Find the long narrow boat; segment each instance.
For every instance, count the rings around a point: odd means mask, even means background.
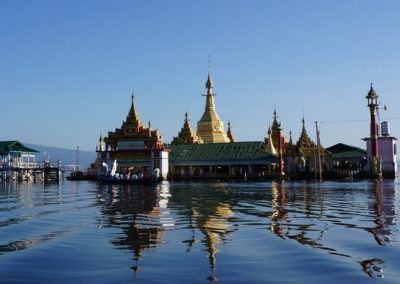
[[[67,180],[90,180],[94,181],[98,179],[98,175],[90,172],[74,171],[76,172],[72,172],[67,176],[66,177]]]
[[[100,175],[98,178],[100,182],[110,184],[118,184],[137,185],[153,185],[158,183],[162,181],[162,178],[157,178],[153,176],[146,177],[134,179],[122,179],[106,176]]]

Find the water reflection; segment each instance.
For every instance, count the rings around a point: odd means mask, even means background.
[[[217,254],[219,251],[219,246],[224,243],[225,243],[227,235],[231,232],[229,218],[233,216],[232,205],[225,201],[225,197],[227,193],[226,189],[222,186],[216,186],[214,187],[205,187],[194,191],[195,194],[191,196],[186,204],[188,205],[187,212],[190,212],[190,219],[193,229],[197,229],[202,233],[203,237],[201,241],[204,245],[208,256],[211,273],[207,278],[208,280],[215,281],[217,280],[216,272],[217,264]],[[192,239],[188,242],[190,247],[195,241],[195,235],[193,235]]]
[[[387,186],[384,188],[382,188],[382,183],[376,181],[373,185],[374,202],[369,206],[371,210],[373,210],[375,218],[374,222],[377,226],[370,228],[366,229],[373,234],[374,238],[379,245],[384,245],[391,242],[392,233],[389,227],[397,224],[396,218],[395,191],[394,186]]]
[[[383,270],[381,266],[385,262],[381,259],[375,258],[358,261],[357,257],[346,251],[341,250],[336,247],[334,242],[324,240],[325,235],[329,235],[329,230],[334,230],[336,225],[348,229],[358,229],[370,233],[378,245],[382,246],[390,243],[392,234],[391,227],[396,224],[396,217],[395,192],[394,185],[387,184],[383,190],[381,182],[376,182],[361,191],[357,188],[348,190],[330,192],[330,188],[325,188],[319,184],[313,187],[304,184],[302,189],[301,200],[297,200],[297,192],[292,190],[288,194],[285,190],[285,182],[273,182],[271,186],[272,211],[269,215],[271,222],[271,231],[281,238],[295,240],[301,244],[325,251],[332,254],[350,258],[359,262],[364,272],[373,277],[383,277]],[[367,194],[366,204],[357,199],[365,196]],[[339,228],[344,236],[349,233],[347,231],[343,231]]]
[[[61,203],[60,191],[58,185],[53,185],[51,188],[42,186],[38,189],[25,181],[24,183],[0,183],[0,233],[1,237],[0,248],[0,255],[7,253],[14,252],[36,247],[57,237],[64,233],[64,229],[57,229],[49,228],[43,229],[39,226],[34,227],[35,222],[42,219],[44,224],[50,216],[57,215],[61,210],[56,206]],[[30,234],[23,235],[20,228],[25,228]],[[56,207],[50,208],[51,205]]]
[[[102,212],[101,216],[105,216],[108,220],[98,219],[99,227],[117,227],[122,229],[123,234],[119,234],[117,238],[111,241],[113,244],[122,249],[129,249],[133,251],[135,264],[132,268],[136,274],[139,268],[138,263],[144,252],[161,244],[165,225],[169,226],[173,225],[173,221],[160,218],[169,213],[165,210],[168,203],[168,194],[169,188],[164,185],[156,187],[121,185],[101,185],[98,196],[99,200],[102,205]]]
[[[273,182],[271,187],[272,203],[273,212],[270,214],[271,224],[271,231],[280,237],[284,239],[287,234],[288,236],[288,231],[283,229],[281,225],[282,221],[286,220],[288,217],[288,213],[285,208],[286,204],[286,197],[285,188],[282,182],[279,185],[275,182]]]
[[[190,238],[185,234],[176,234],[180,239],[173,241],[183,243],[185,252],[190,253],[200,246],[208,258],[209,275],[204,277],[211,281],[217,281],[217,260],[221,246],[229,246],[230,241],[235,238],[235,232],[243,225],[251,228],[268,227],[267,232],[277,236],[282,242],[293,241],[304,247],[309,247],[334,256],[347,259],[359,265],[361,271],[371,277],[382,277],[386,261],[372,252],[361,248],[382,247],[397,241],[393,229],[397,224],[396,191],[394,183],[387,182],[381,183],[304,183],[273,182],[260,184],[175,184],[164,183],[156,187],[101,186],[98,191],[98,200],[101,212],[97,215],[99,226],[121,229],[121,233],[114,235],[111,242],[119,249],[129,249],[133,252],[135,264],[131,267],[136,273],[139,268],[139,262],[145,253],[156,253],[156,249],[165,244],[163,240],[171,230],[182,230],[190,233]]]

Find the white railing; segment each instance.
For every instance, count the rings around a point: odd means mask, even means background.
[[[9,168],[9,167],[13,168],[24,169],[29,169],[50,167],[54,168],[61,167],[61,163],[59,162],[28,162],[14,161],[10,163],[0,163],[0,168],[5,169]]]

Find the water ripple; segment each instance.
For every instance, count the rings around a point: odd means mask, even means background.
[[[79,283],[98,282],[99,278],[93,276],[107,271],[103,282],[130,282],[134,279],[140,283],[154,283],[163,279],[166,283],[187,282],[200,283],[207,279],[211,281],[246,283],[265,283],[265,274],[268,270],[268,282],[294,282],[300,280],[309,283],[333,283],[338,281],[360,283],[367,278],[384,278],[389,283],[395,283],[400,276],[397,268],[400,264],[398,259],[399,247],[399,184],[362,182],[356,183],[321,183],[283,182],[210,184],[166,183],[154,187],[108,186],[91,183],[65,183],[43,187],[25,185],[0,188],[0,210],[1,260],[0,274],[8,279],[21,279],[12,261],[40,261],[40,266],[53,268],[46,271],[46,277],[60,283],[71,283],[75,270],[80,272]],[[30,272],[38,282],[45,282],[39,271],[31,268]],[[59,260],[54,256],[62,254],[64,260]],[[20,254],[7,253],[18,250]]]

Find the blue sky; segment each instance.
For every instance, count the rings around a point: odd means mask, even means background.
[[[208,67],[208,55],[216,94],[216,109],[226,126],[230,119],[234,134],[239,141],[263,140],[275,108],[287,136],[291,130],[295,141],[299,138],[303,113],[309,135],[315,140],[315,121],[321,121],[321,143],[327,147],[340,142],[364,148],[364,143],[361,139],[369,134],[369,115],[365,97],[372,81],[382,103],[389,109],[380,111],[380,119],[390,121],[392,135],[400,136],[399,92],[400,64],[400,1],[338,0],[334,1],[288,0],[212,0],[194,1],[176,0],[116,1],[86,0],[82,1],[2,0],[0,4],[0,108],[0,140],[16,139],[25,142],[94,151],[99,135],[121,126],[129,110],[132,90],[141,119],[160,131],[166,142],[170,142],[183,125],[184,114],[187,109],[193,129],[202,115],[205,103],[204,93]]]

